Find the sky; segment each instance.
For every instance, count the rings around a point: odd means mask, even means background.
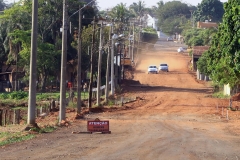
[[[137,3],[140,1],[138,0],[96,0],[98,4],[99,8],[100,6],[99,10],[105,10],[109,8],[111,8],[122,2],[124,5],[125,3],[127,7],[128,6],[134,3],[134,2]],[[180,1],[183,3],[188,3],[186,4],[197,6],[199,2],[200,4],[202,0],[177,0]],[[150,7],[156,5],[157,3],[158,2],[162,0],[143,0],[145,5],[147,6],[145,7]],[[9,3],[13,3],[14,1],[16,2],[19,0],[4,0],[4,2]],[[219,0],[222,2],[227,2],[227,0]],[[171,0],[163,0],[163,2],[167,2]]]
[[[100,10],[104,10],[108,8],[111,8],[122,2],[124,5],[125,3],[127,7],[128,6],[134,3],[134,2],[137,3],[140,1],[138,0],[97,0],[98,4],[98,5],[100,8]],[[199,2],[200,4],[202,0],[178,0],[176,1],[181,1],[183,3],[189,4],[195,6],[197,6]],[[143,0],[145,5],[147,6],[145,7],[150,7],[155,5],[161,0]],[[163,2],[167,2],[172,0],[163,0]],[[227,2],[227,0],[219,0],[222,2]]]

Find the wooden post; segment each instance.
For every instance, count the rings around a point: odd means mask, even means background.
[[[17,109],[16,112],[16,118],[17,124],[20,124],[20,109]]]
[[[16,114],[16,110],[14,108],[13,112],[14,110],[13,115],[13,124],[16,124],[16,116],[17,118]]]
[[[223,115],[223,106],[222,108],[222,117]]]
[[[6,126],[7,118],[7,110],[5,108],[4,113],[4,124],[2,125]]]
[[[2,126],[2,121],[3,111],[4,110],[0,109],[0,126]]]
[[[229,120],[228,115],[228,108],[227,111],[227,117],[226,115],[227,120]]]

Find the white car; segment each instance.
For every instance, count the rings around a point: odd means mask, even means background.
[[[157,74],[158,72],[157,66],[155,65],[150,65],[148,68],[148,75],[149,73],[153,73]]]
[[[178,53],[184,52],[184,48],[183,47],[179,47],[177,51],[178,51]]]
[[[164,71],[168,72],[169,70],[168,64],[164,63],[161,63],[159,66],[158,72],[159,70],[159,72]]]
[[[168,37],[167,40],[168,41],[173,41],[173,38],[172,37]]]

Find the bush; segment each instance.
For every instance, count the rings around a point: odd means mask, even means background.
[[[8,94],[2,93],[0,95],[0,99],[8,99]]]
[[[11,96],[8,98],[13,99],[17,99],[15,100],[23,99],[27,97],[28,97],[28,93],[23,91],[14,91],[8,95]]]
[[[10,93],[1,93],[0,95],[0,99],[13,99],[18,100],[23,99],[27,97],[28,97],[28,93],[23,91],[14,91]]]

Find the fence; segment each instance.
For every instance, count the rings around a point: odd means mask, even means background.
[[[14,109],[16,110],[10,109],[0,109],[0,126],[5,126],[11,124],[19,124],[20,122],[20,109]]]
[[[25,109],[11,109],[3,108],[5,109],[0,109],[0,126],[3,126],[15,124],[20,124],[22,120],[23,121],[25,121],[27,120],[23,118],[25,118],[27,114],[27,110]],[[44,113],[48,114],[50,111],[50,107],[52,106],[42,106],[44,107],[40,107],[36,108],[35,114],[37,118],[38,117],[41,116],[42,113]]]
[[[102,86],[100,86],[100,96],[105,95],[105,90],[106,86],[104,85]],[[92,89],[93,95],[92,97],[95,98],[97,97],[97,88],[94,88]],[[109,81],[109,84],[111,84],[111,81]],[[109,86],[109,92],[110,90],[111,86],[110,88]]]

